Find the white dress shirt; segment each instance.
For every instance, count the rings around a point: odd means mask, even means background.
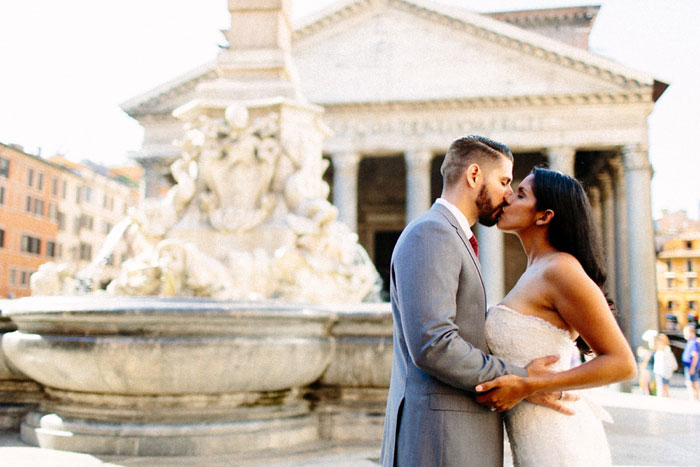
[[[464,215],[458,208],[448,201],[442,198],[438,198],[435,202],[440,204],[444,206],[454,215],[458,222],[468,239],[470,239],[473,235],[473,233],[467,219]]]

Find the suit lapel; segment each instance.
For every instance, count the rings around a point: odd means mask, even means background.
[[[480,264],[465,233],[462,229],[459,223],[452,213],[445,206],[438,204],[433,205],[438,211],[448,222],[455,230],[461,240],[477,270],[477,271],[483,287],[484,285]]]

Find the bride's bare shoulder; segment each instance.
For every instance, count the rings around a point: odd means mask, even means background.
[[[563,252],[556,252],[551,255],[546,264],[543,276],[545,280],[560,286],[568,284],[571,285],[581,284],[581,280],[587,282],[591,280],[590,279],[577,259],[571,254]]]
[[[559,276],[562,274],[572,274],[577,275],[581,273],[585,274],[585,272],[579,261],[571,254],[563,252],[555,252],[549,256],[545,266],[545,275],[548,276],[552,275]]]

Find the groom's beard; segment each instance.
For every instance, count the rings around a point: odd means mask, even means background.
[[[495,208],[487,193],[486,187],[483,185],[477,197],[476,203],[478,211],[478,219],[479,223],[487,227],[493,226],[497,223],[501,213],[502,207],[506,204],[503,202],[496,207]]]

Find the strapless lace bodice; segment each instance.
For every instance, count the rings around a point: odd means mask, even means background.
[[[515,465],[519,467],[533,467],[578,466],[583,467],[611,465],[610,452],[600,418],[600,409],[594,407],[583,397],[580,401],[569,403],[577,415],[571,416],[563,415],[553,410],[523,401],[504,414],[504,419]],[[535,358],[558,354],[561,358],[550,367],[556,371],[567,370],[577,349],[568,331],[557,327],[540,318],[522,314],[503,305],[497,305],[489,308],[485,329],[488,346],[492,354],[513,364],[524,366]]]
[[[561,357],[551,368],[556,371],[567,370],[570,366],[572,357],[577,349],[568,331],[557,327],[540,318],[522,314],[505,306],[500,304],[490,308],[487,316],[486,329],[486,337],[491,353],[519,366],[524,366],[532,360],[539,357],[557,354]]]

